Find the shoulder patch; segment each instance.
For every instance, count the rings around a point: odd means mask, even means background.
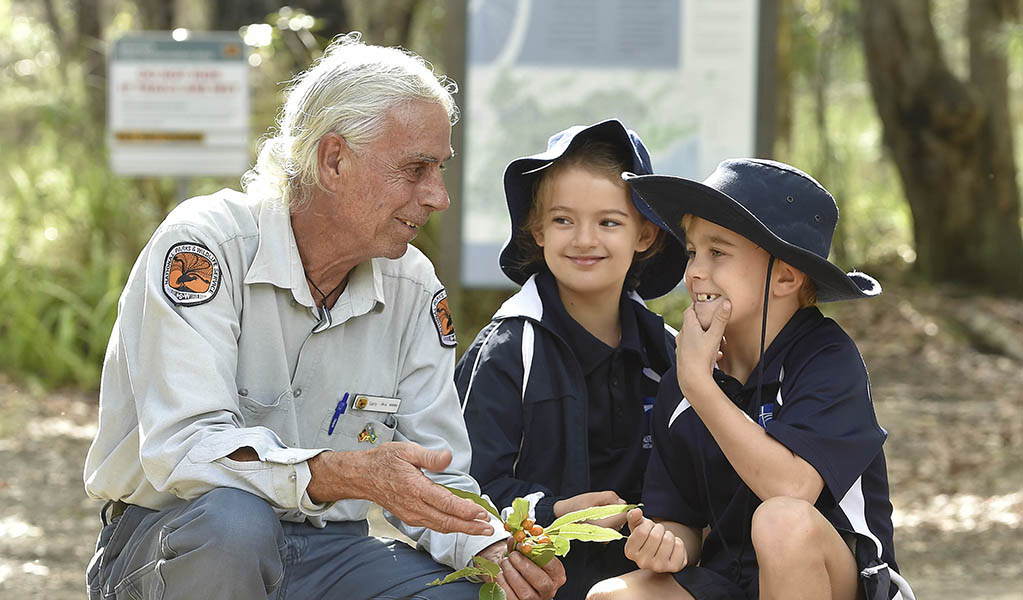
[[[439,339],[442,346],[449,347],[457,346],[455,330],[452,317],[447,300],[446,290],[442,289],[433,296],[431,303],[431,315],[438,333]]]
[[[183,242],[174,245],[168,250],[163,275],[163,288],[165,293],[174,304],[185,306],[191,306],[203,304],[213,299],[220,287],[221,273],[219,262],[214,253],[200,243]]]

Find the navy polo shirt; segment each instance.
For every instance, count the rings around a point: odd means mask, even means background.
[[[857,560],[861,569],[883,562],[896,569],[887,474],[882,446],[887,434],[876,422],[866,369],[855,344],[833,320],[825,318],[815,306],[797,311],[765,352],[763,382],[760,400],[756,402],[757,368],[744,384],[716,369],[713,376],[726,395],[766,429],[767,433],[812,465],[823,478],[825,486],[815,505],[837,529],[855,534],[857,541]],[[756,587],[757,567],[749,532],[752,515],[760,502],[737,475],[689,402],[681,394],[676,377],[663,377],[653,416],[654,449],[647,471],[643,495],[646,515],[675,521],[700,529],[709,524],[713,530],[704,543],[700,564],[736,581],[748,591]],[[743,566],[737,580],[740,557]]]
[[[622,334],[619,347],[612,348],[591,334],[567,312],[558,294],[556,282],[549,272],[537,276],[537,289],[548,315],[555,317],[549,325],[572,349],[584,375],[587,388],[587,423],[591,490],[613,490],[627,502],[638,503],[641,495],[643,476],[650,454],[649,407],[655,397],[657,384],[643,373],[646,357],[639,335],[636,310],[643,310],[642,306],[622,296],[620,314]]]

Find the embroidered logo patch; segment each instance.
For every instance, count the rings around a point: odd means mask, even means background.
[[[200,244],[192,243],[177,243],[168,250],[163,277],[163,289],[168,298],[177,305],[187,306],[203,304],[211,300],[216,294],[220,286],[221,272],[218,260],[210,250]]]
[[[441,345],[447,347],[455,347],[457,343],[453,321],[447,299],[446,290],[442,289],[435,294],[431,303],[431,312],[434,323],[437,329]]]

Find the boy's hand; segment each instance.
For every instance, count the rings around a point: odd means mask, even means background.
[[[725,298],[717,308],[706,331],[702,328],[692,305],[684,311],[682,326],[676,338],[677,375],[680,388],[684,395],[692,401],[690,397],[693,389],[701,385],[714,385],[712,375],[715,362],[719,359],[722,346],[724,342],[723,335],[731,313],[731,301]]]
[[[627,558],[631,559],[642,569],[650,570],[656,573],[674,573],[684,568],[688,563],[688,555],[683,540],[662,525],[644,517],[641,509],[637,508],[628,512],[627,518],[631,533],[626,543],[624,552]]]

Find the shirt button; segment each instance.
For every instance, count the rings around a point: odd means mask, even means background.
[[[238,395],[241,396],[248,396],[249,391],[245,388],[240,388],[238,391]]]
[[[294,391],[294,397],[300,397],[302,394],[302,390],[303,389],[299,388]]]
[[[297,474],[294,472],[293,472],[289,474],[289,480],[293,482],[297,480]]]
[[[617,377],[613,377],[611,382],[612,386],[613,386],[617,387],[619,382],[618,378]]]

